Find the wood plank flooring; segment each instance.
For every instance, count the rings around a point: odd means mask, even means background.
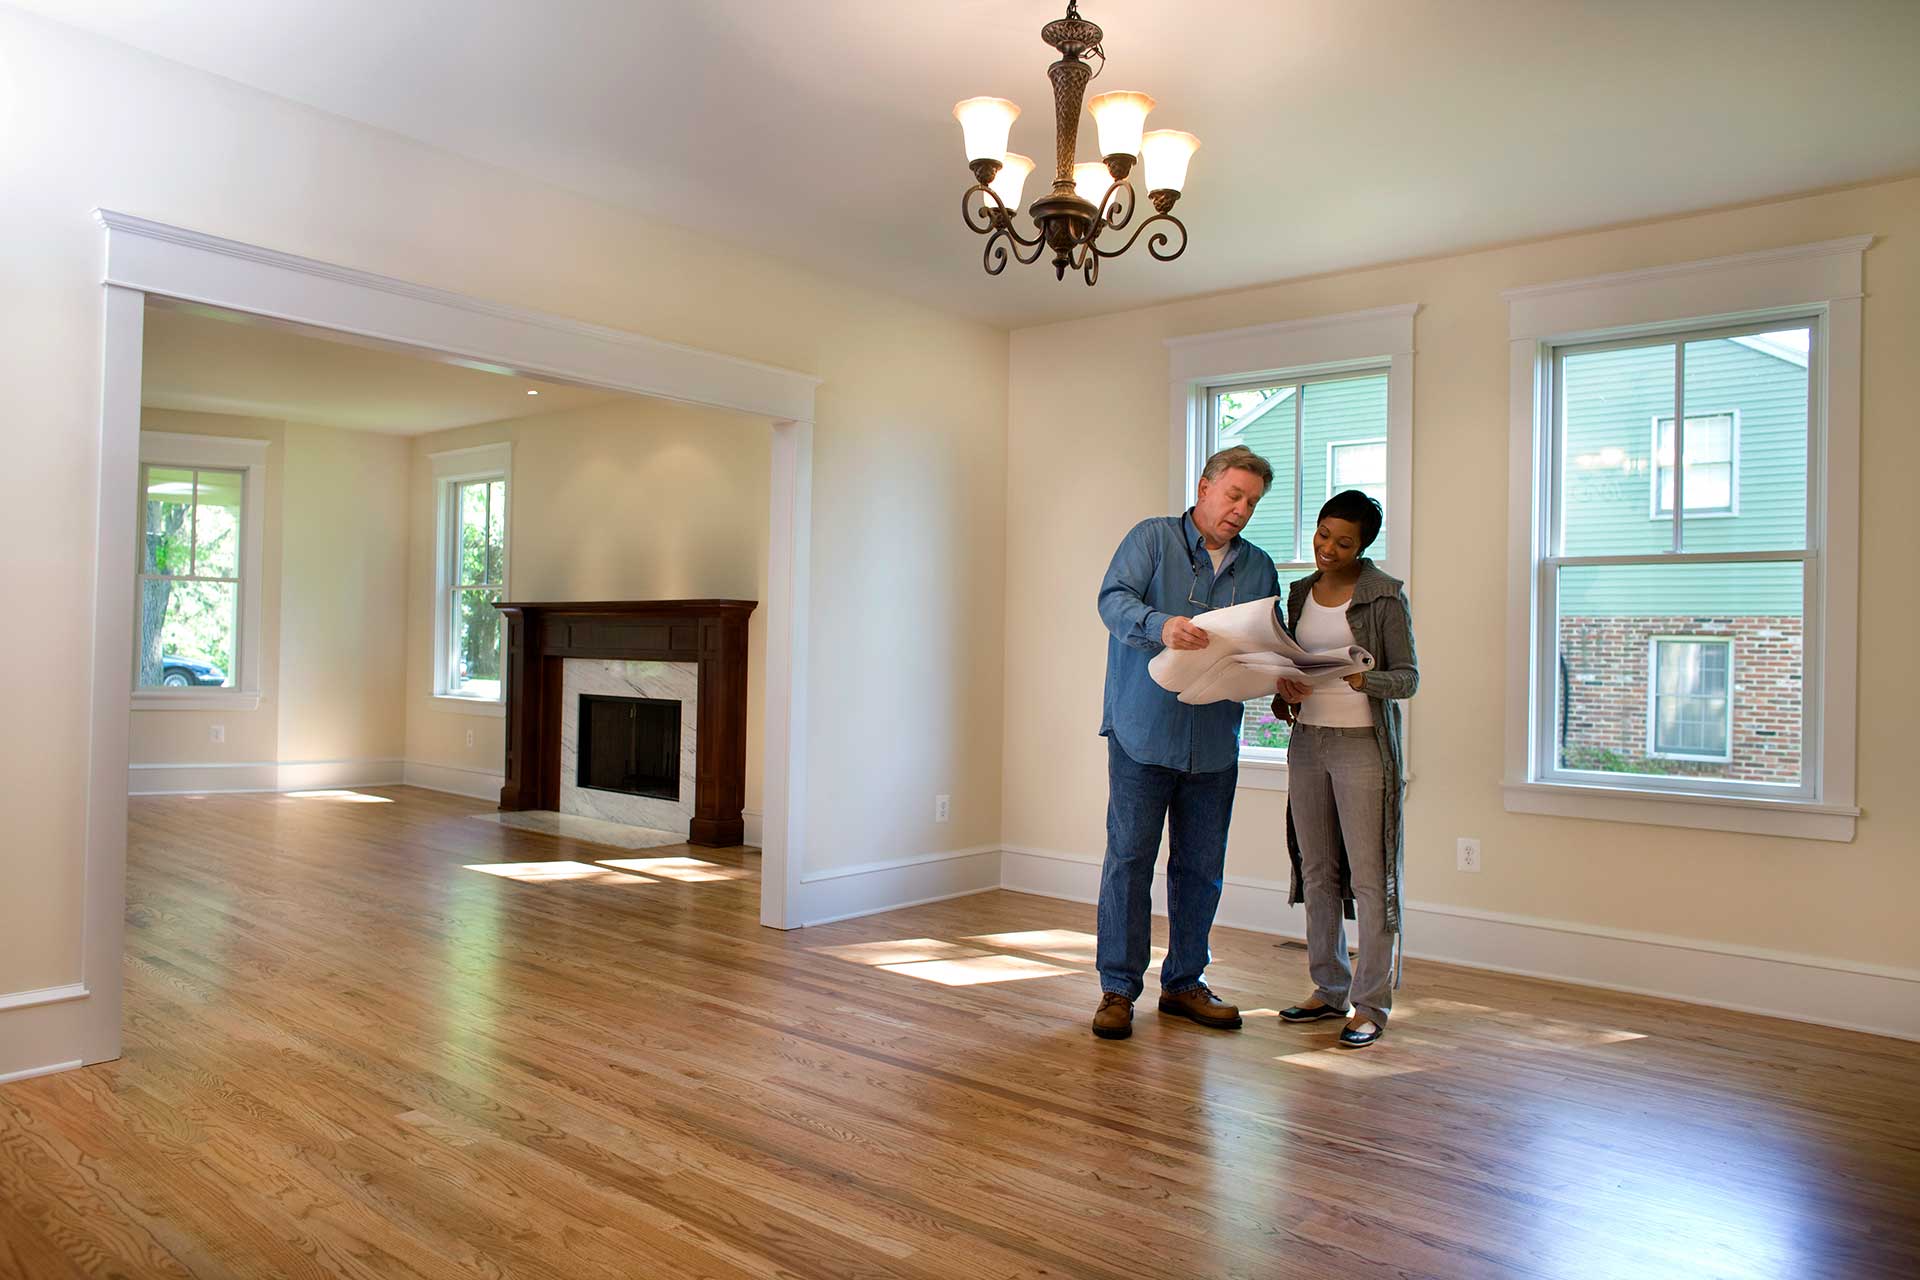
[[[1255,1014],[1241,1033],[1211,1032],[1143,1009],[1130,1042],[1092,1039],[1092,908],[1000,892],[787,934],[758,927],[756,855],[680,847],[629,853],[473,820],[477,802],[396,787],[347,795],[135,799],[131,808],[125,1058],[93,1069],[0,1086],[0,1277],[266,1277],[1167,1278],[1472,1277],[1913,1277],[1920,1274],[1920,1045],[1413,961],[1390,1036],[1358,1056],[1331,1049],[1335,1023],[1297,1029]],[[1273,1010],[1307,994],[1303,951],[1269,937],[1217,929],[1214,986],[1247,1009]]]

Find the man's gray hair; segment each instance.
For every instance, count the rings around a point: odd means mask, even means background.
[[[1258,477],[1263,485],[1263,493],[1272,487],[1273,473],[1270,463],[1246,446],[1234,446],[1218,451],[1208,458],[1201,477],[1210,482],[1218,480],[1219,476],[1229,469],[1243,469]]]

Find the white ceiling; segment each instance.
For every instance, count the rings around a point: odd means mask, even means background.
[[[978,239],[959,224],[959,193],[970,180],[950,105],[966,95],[999,94],[1024,106],[1012,147],[1049,162],[1052,115],[1040,25],[1064,13],[1064,0],[571,0],[176,0],[23,0],[28,8],[243,83],[940,307],[1012,327],[1309,274],[1686,211],[1920,170],[1920,2],[1892,0],[1084,0],[1084,16],[1105,26],[1109,65],[1095,89],[1142,88],[1161,101],[1149,125],[1189,129],[1203,139],[1181,207],[1193,247],[1170,265],[1134,253],[1107,264],[1096,289],[1037,266],[984,277]],[[1083,117],[1082,158],[1094,158],[1092,123]]]
[[[430,356],[360,343],[337,334],[189,304],[153,302],[146,309],[142,401],[145,407],[260,417],[389,434],[413,435],[478,423],[550,413],[622,398],[621,394],[458,365]]]

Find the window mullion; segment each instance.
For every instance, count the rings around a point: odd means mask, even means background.
[[[190,492],[188,496],[189,514],[189,577],[197,576],[197,529],[198,489],[200,472],[195,469],[190,472]]]
[[[1305,559],[1301,545],[1301,532],[1304,519],[1304,428],[1303,423],[1304,381],[1294,387],[1295,418],[1294,445],[1295,449],[1294,466],[1294,506],[1291,536],[1292,551],[1296,558]]]
[[[1684,550],[1684,517],[1685,503],[1684,452],[1685,434],[1684,357],[1686,342],[1684,338],[1675,339],[1673,469],[1673,514],[1672,553],[1679,554]]]

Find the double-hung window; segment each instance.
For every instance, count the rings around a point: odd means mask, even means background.
[[[1792,815],[1794,833],[1847,838],[1851,831],[1852,746],[1830,736],[1852,721],[1852,647],[1858,532],[1836,540],[1832,514],[1857,486],[1858,301],[1834,246],[1812,246],[1796,270],[1765,254],[1744,275],[1736,263],[1706,264],[1695,291],[1676,287],[1686,268],[1513,292],[1516,449],[1516,552],[1524,545],[1524,650],[1511,653],[1512,686],[1507,792],[1512,809],[1744,830],[1784,830],[1767,809]],[[1718,294],[1751,310],[1662,325],[1656,307],[1702,305]],[[1523,334],[1523,326],[1567,324],[1574,333]],[[1580,323],[1591,317],[1615,320],[1614,329]]]
[[[261,624],[261,526],[267,441],[144,431],[141,442],[133,678],[134,706],[143,709],[257,706],[260,696],[257,653]]]
[[[438,697],[454,700],[453,706],[499,714],[504,704],[504,628],[496,604],[507,598],[510,446],[503,444],[433,454],[437,500],[435,647],[435,692]]]
[[[1275,480],[1241,534],[1273,557],[1284,594],[1287,583],[1314,572],[1312,543],[1319,510],[1334,493],[1353,488],[1366,492],[1386,507],[1388,496],[1389,372],[1383,367],[1292,379],[1208,388],[1209,453],[1235,446],[1249,447],[1272,465]],[[1288,743],[1289,727],[1273,713],[1271,696],[1244,704],[1241,741],[1243,759],[1280,759]],[[1372,555],[1385,546],[1392,519],[1390,511]]]
[[[1175,478],[1174,511],[1191,505],[1200,470],[1212,452],[1241,444],[1269,461],[1275,478],[1242,535],[1275,560],[1283,602],[1290,583],[1313,572],[1312,540],[1320,508],[1333,493],[1356,488],[1381,502],[1386,521],[1368,556],[1404,576],[1410,551],[1412,325],[1416,307],[1405,306],[1171,340],[1174,444],[1187,463]],[[1283,786],[1288,729],[1272,712],[1271,697],[1245,703],[1241,742],[1241,786]]]

